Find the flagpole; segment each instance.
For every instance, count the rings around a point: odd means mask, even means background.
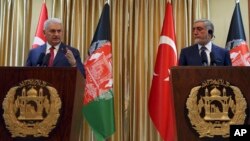
[[[100,17],[89,49],[89,55],[88,59],[84,62],[85,70],[90,70],[86,72],[86,86],[95,86],[93,87],[85,87],[83,99],[83,106],[82,110],[84,117],[92,129],[94,136],[97,141],[104,141],[112,135],[115,131],[115,117],[114,106],[113,77],[113,73],[112,68],[103,73],[104,72],[99,72],[95,73],[95,69],[90,68],[98,68],[105,69],[105,62],[112,65],[112,48],[110,38],[111,40],[110,29],[110,9],[109,4],[108,6],[109,1],[105,0],[105,4]],[[100,81],[104,80],[102,84],[97,84],[92,80],[93,76],[92,75],[94,72],[95,74],[96,81]],[[103,52],[104,57],[97,57],[95,56]],[[108,77],[102,77],[108,74]],[[96,43],[98,43],[98,47],[96,47]],[[92,60],[94,56],[95,61]]]

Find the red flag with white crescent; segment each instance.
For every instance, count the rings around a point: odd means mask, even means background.
[[[46,41],[46,39],[43,33],[43,29],[44,23],[48,18],[48,14],[46,5],[47,4],[43,3],[42,8],[41,10],[39,19],[37,27],[35,36],[32,46],[32,48],[36,48],[36,47],[41,45],[45,43]]]
[[[174,23],[172,13],[172,7],[171,3],[167,3],[166,8],[164,21],[158,49],[158,52],[156,60],[153,78],[151,88],[148,104],[149,113],[153,123],[163,139],[166,141],[176,141],[176,127],[173,97],[171,90],[170,77],[170,68],[177,65],[177,60],[176,41],[174,27]]]

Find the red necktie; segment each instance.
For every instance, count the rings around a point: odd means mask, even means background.
[[[50,53],[49,66],[48,64],[49,67],[53,66],[54,56],[54,51],[55,47],[53,46],[51,46],[50,49]]]

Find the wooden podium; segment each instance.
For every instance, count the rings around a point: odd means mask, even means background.
[[[176,117],[177,131],[178,141],[182,141],[186,140],[191,141],[212,141],[210,140],[219,141],[227,141],[230,139],[221,137],[223,136],[204,137],[200,137],[196,130],[193,127],[188,116],[189,111],[188,111],[186,103],[188,98],[191,93],[191,91],[194,87],[199,86],[205,81],[211,79],[221,79],[226,81],[230,83],[230,85],[236,86],[239,88],[247,103],[246,110],[246,117],[244,123],[246,124],[250,124],[250,119],[248,114],[250,99],[249,89],[250,75],[250,67],[198,67],[185,66],[181,67],[175,67],[171,68],[171,77],[174,99],[174,104],[176,113]],[[198,99],[197,102],[198,105]]]
[[[0,136],[0,140],[7,141],[77,141],[79,137],[83,119],[81,110],[82,106],[82,99],[84,91],[84,80],[80,72],[76,68],[56,67],[14,67],[0,67],[0,79],[1,83],[0,88]],[[11,134],[6,127],[6,125],[3,116],[4,111],[3,108],[3,102],[6,95],[10,89],[15,86],[19,85],[19,83],[28,79],[36,79],[41,80],[46,82],[56,89],[61,101],[60,115],[57,121],[56,126],[50,133],[48,137],[36,137],[31,136],[23,137],[11,137]]]

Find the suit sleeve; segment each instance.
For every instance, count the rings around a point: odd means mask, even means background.
[[[74,56],[76,60],[77,65],[76,63],[78,69],[82,74],[84,77],[85,79],[86,75],[85,77],[85,71],[84,66],[81,60],[79,51],[77,50],[75,50]]]
[[[225,56],[225,63],[224,61],[225,64],[223,65],[228,66],[232,66],[232,64],[229,51],[226,51]]]
[[[185,66],[187,64],[186,61],[185,56],[183,50],[181,50],[181,51],[178,63],[179,66]]]
[[[32,66],[32,58],[31,60],[32,56],[31,58],[31,52],[29,52],[28,57],[26,61],[25,67],[26,66]]]

